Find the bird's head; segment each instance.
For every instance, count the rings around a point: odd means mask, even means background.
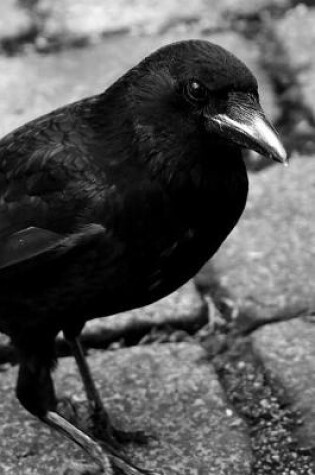
[[[133,102],[136,106],[138,127],[143,129],[152,137],[162,134],[167,144],[167,133],[174,137],[174,132],[187,137],[199,134],[232,145],[254,150],[265,156],[281,162],[286,162],[287,156],[274,128],[267,119],[259,103],[257,80],[244,63],[220,46],[201,40],[191,40],[171,44],[160,49],[145,59],[133,70],[135,79],[132,83],[132,94]]]

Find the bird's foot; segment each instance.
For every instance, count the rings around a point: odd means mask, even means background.
[[[154,438],[154,436],[146,434],[145,432],[140,430],[134,431],[126,431],[115,428],[117,427],[112,427],[112,432],[114,437],[118,442],[119,443],[123,445],[123,444],[134,443],[138,445],[144,445],[148,444],[149,440],[153,438]]]
[[[122,459],[118,457],[114,456],[109,456],[108,458],[110,461],[111,465],[109,468],[108,463],[104,464],[100,461],[99,464],[91,463],[76,462],[72,461],[65,468],[62,473],[62,475],[117,475],[115,474],[124,475],[158,475],[152,471],[140,468],[132,464],[126,459]]]
[[[68,421],[77,425],[79,421],[80,417],[80,408],[81,404],[78,400],[73,397],[69,396],[64,396],[58,400],[57,407],[57,412],[63,417],[68,420]]]
[[[152,470],[141,468],[134,464],[126,457],[121,457],[117,455],[111,454],[106,459],[106,463],[102,463],[100,459],[98,464],[94,463],[89,463],[77,462],[71,461],[67,466],[62,473],[62,475],[123,475],[161,475],[156,472]],[[108,461],[111,463],[109,467]]]
[[[58,413],[71,423],[97,440],[100,445],[104,447],[105,451],[112,454],[115,459],[117,464],[120,458],[127,467],[130,463],[127,458],[123,455],[123,447],[125,444],[132,443],[143,445],[147,443],[152,436],[148,436],[142,431],[126,431],[118,429],[113,426],[107,413],[104,408],[93,408],[88,401],[76,398],[72,396],[67,396],[58,400]],[[90,466],[82,466],[79,470],[81,470],[82,474],[97,473],[96,469]],[[68,470],[74,470],[73,465]],[[125,473],[126,470],[119,469]],[[141,473],[148,473],[143,470]],[[77,472],[81,472],[76,468]]]
[[[122,445],[130,443],[134,443],[139,445],[143,445],[147,444],[152,436],[148,436],[145,432],[140,430],[136,431],[125,431],[117,428],[113,426],[105,409],[99,410],[93,410],[91,417],[92,425],[91,430],[93,434],[96,438],[104,441],[109,443],[115,447],[120,449]]]
[[[157,475],[153,471],[141,468],[134,464],[124,455],[119,453],[110,443],[97,441],[93,440],[90,436],[74,425],[70,423],[56,412],[49,411],[40,419],[52,428],[56,430],[78,444],[95,463],[87,465],[76,463],[71,465],[64,474],[69,475],[96,475],[100,474],[109,475]]]

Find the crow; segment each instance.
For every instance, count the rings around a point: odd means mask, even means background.
[[[87,320],[113,314],[149,304],[169,294],[190,279],[217,250],[236,224],[244,210],[248,189],[247,174],[242,155],[244,147],[281,162],[286,162],[286,153],[274,129],[265,116],[259,102],[257,80],[242,62],[222,47],[203,40],[187,40],[164,46],[136,65],[102,93],[65,106],[30,122],[1,139],[0,147],[0,330],[10,336],[18,354],[19,366],[16,393],[21,404],[32,414],[79,444],[107,474],[115,465],[128,474],[142,472],[121,456],[115,444],[118,434],[112,426],[92,378],[79,341],[79,335]],[[55,337],[62,330],[76,358],[91,407],[99,415],[107,435],[107,454],[103,451],[100,444],[59,414],[51,374],[56,362]]]

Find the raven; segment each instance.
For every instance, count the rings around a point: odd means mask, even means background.
[[[220,46],[201,40],[189,40],[168,45],[151,54],[102,93],[65,106],[24,125],[2,139],[0,147],[0,330],[10,336],[19,356],[19,370],[16,393],[21,404],[34,415],[78,443],[108,474],[115,463],[127,473],[137,473],[137,469],[117,454],[115,446],[115,433],[93,382],[78,339],[85,322],[96,317],[106,316],[148,304],[170,293],[190,279],[217,250],[236,224],[245,206],[248,188],[247,174],[242,155],[242,148],[249,148],[278,161],[286,162],[286,152],[260,106],[256,79],[243,63]],[[62,330],[77,361],[91,406],[101,417],[107,431],[109,452],[106,456],[97,442],[58,414],[51,372],[55,364],[55,336]]]

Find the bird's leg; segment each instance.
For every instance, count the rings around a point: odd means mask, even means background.
[[[90,406],[96,411],[102,411],[106,412],[103,406],[103,404],[91,374],[90,369],[86,360],[79,338],[75,338],[68,341],[73,355],[75,359],[79,369],[87,396]]]
[[[132,433],[122,431],[113,427],[108,414],[104,406],[91,374],[90,370],[81,345],[79,338],[75,337],[67,340],[70,346],[73,355],[77,363],[81,376],[96,427],[94,427],[95,432],[95,436],[104,440],[114,447],[119,448],[117,443],[135,442],[140,443],[144,443],[147,441],[147,437],[140,431]]]
[[[99,444],[86,434],[80,429],[76,427],[56,412],[57,401],[51,376],[51,369],[53,365],[53,358],[51,352],[49,356],[45,354],[45,345],[42,346],[36,355],[23,354],[19,370],[16,392],[19,400],[26,409],[50,427],[56,430],[80,446],[106,475],[113,475],[113,467],[117,467],[124,475],[148,475],[148,471],[139,468],[134,465],[126,458],[122,456],[109,444],[105,443]],[[48,345],[47,347],[47,353],[49,353]]]
[[[102,470],[105,475],[113,475],[114,473],[113,467],[117,467],[124,475],[149,475],[149,472],[134,465],[129,461],[117,453],[113,448],[106,444],[102,444],[102,446],[96,442],[90,437],[82,431],[70,423],[56,412],[54,411],[48,411],[45,415],[39,418],[49,426],[73,441],[81,447],[94,461]],[[102,448],[102,447],[107,450],[107,455]]]
[[[98,444],[90,437],[82,431],[70,423],[56,412],[54,411],[49,411],[39,418],[47,425],[78,444],[103,471],[107,475],[113,475],[113,470],[112,465],[109,459]]]
[[[113,436],[113,430],[108,413],[105,409],[93,379],[80,342],[78,338],[72,338],[74,339],[68,340],[72,353],[76,361],[83,383],[84,387],[93,417],[93,418],[102,423],[102,429],[105,433],[111,443],[115,446],[115,439]]]

